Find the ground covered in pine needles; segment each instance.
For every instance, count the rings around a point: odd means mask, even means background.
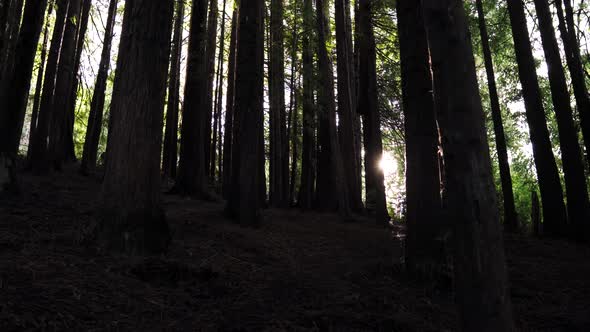
[[[22,176],[22,196],[2,199],[0,203],[0,331],[46,330],[73,331],[369,331],[453,331],[457,327],[451,284],[443,282],[435,285],[408,280],[402,269],[401,227],[384,228],[367,221],[343,223],[333,216],[292,211],[266,211],[264,225],[258,229],[241,228],[223,217],[223,203],[205,203],[173,196],[165,196],[165,206],[174,235],[170,252],[165,257],[149,258],[115,256],[102,253],[84,239],[84,234],[92,224],[100,185],[97,179],[81,177],[73,171],[46,177]],[[525,237],[509,237],[506,242],[515,318],[520,331],[590,331],[590,248],[554,240],[538,240]]]

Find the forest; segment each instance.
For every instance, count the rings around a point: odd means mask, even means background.
[[[0,331],[576,331],[590,331],[590,1],[579,0],[0,0]]]

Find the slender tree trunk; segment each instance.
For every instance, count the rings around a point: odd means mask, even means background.
[[[531,222],[533,226],[533,235],[537,237],[541,236],[541,227],[539,199],[536,191],[532,191],[531,202],[532,202],[531,217]]]
[[[24,0],[12,0],[9,5],[7,21],[7,25],[5,33],[4,48],[0,50],[0,77],[9,77],[14,66],[16,48],[18,40],[19,32],[23,10],[23,6]]]
[[[4,156],[14,160],[18,152],[28,97],[33,66],[41,31],[42,30],[47,2],[46,0],[28,0],[24,9],[22,25],[20,29],[14,53],[14,61],[10,71],[6,77],[8,79],[3,78],[0,84],[0,157]]]
[[[221,162],[218,163],[216,168],[217,151],[218,145],[221,146],[221,135],[219,134],[221,126],[222,105],[223,85],[223,71],[225,44],[225,18],[227,1],[224,0],[221,21],[221,26],[220,43],[216,79],[216,89],[214,109],[214,127],[212,144],[211,155],[211,170],[210,168],[211,179],[216,183],[216,176],[221,173]],[[217,173],[217,169],[219,169],[219,173]],[[221,179],[219,179],[220,183]]]
[[[102,192],[101,221],[99,228],[99,239],[102,245],[110,250],[134,254],[158,254],[166,250],[170,241],[170,234],[160,196],[160,157],[162,138],[163,113],[166,87],[166,80],[170,49],[170,39],[173,17],[173,0],[126,0],[121,39],[118,58],[111,109],[113,118],[110,144],[107,148],[108,159]]]
[[[411,275],[427,275],[441,268],[444,261],[436,241],[437,233],[441,227],[441,202],[439,186],[440,182],[438,166],[438,135],[432,88],[432,79],[430,67],[430,57],[420,1],[406,0],[398,0],[397,5],[398,29],[401,57],[403,104],[405,124],[406,152],[406,183],[407,221],[405,254],[406,266]]]
[[[446,171],[447,196],[445,200],[448,220],[453,226],[454,256],[454,283],[456,287],[456,301],[459,308],[462,331],[513,331],[513,325],[499,213],[486,134],[484,115],[479,94],[476,72],[466,14],[461,0],[423,0],[425,24],[427,30],[435,82],[439,81],[435,90],[438,123],[441,131]]]
[[[313,88],[314,88],[313,79],[313,56],[311,46],[311,42],[313,34],[313,9],[311,0],[304,0],[303,13],[303,38],[302,42],[303,62],[303,134],[301,186],[299,192],[299,196],[298,205],[304,209],[311,209],[314,201],[316,165],[315,161],[316,141],[315,137],[316,133],[316,119]]]
[[[567,221],[565,206],[557,165],[553,153],[543,106],[536,70],[536,66],[530,42],[523,0],[507,0],[515,48],[516,56],[529,129],[540,190],[543,209],[544,230],[547,235],[564,235],[566,231]]]
[[[207,168],[205,154],[206,136],[205,127],[211,127],[207,120],[207,110],[202,108],[205,103],[207,85],[206,56],[205,50],[207,42],[206,26],[207,4],[206,0],[195,0],[192,5],[191,22],[191,28],[189,38],[188,58],[183,111],[183,121],[181,132],[180,163],[174,191],[202,198],[208,197],[207,180]]]
[[[337,50],[338,94],[339,137],[342,153],[342,158],[347,161],[344,164],[345,174],[350,195],[351,208],[358,213],[362,210],[361,183],[360,178],[361,170],[357,167],[361,164],[357,159],[355,135],[354,134],[354,118],[356,115],[353,102],[353,76],[352,61],[353,53],[351,40],[352,32],[350,22],[350,5],[349,0],[335,0],[335,6]]]
[[[295,16],[292,33],[291,66],[291,77],[290,88],[291,90],[289,116],[289,124],[288,133],[290,134],[291,148],[291,165],[289,185],[289,205],[294,207],[295,201],[295,189],[297,177],[298,143],[299,136],[298,113],[298,90],[299,86],[296,77],[297,60],[298,34],[297,18]],[[297,1],[295,0],[294,5],[295,12],[297,8]]]
[[[37,74],[37,79],[34,96],[31,120],[30,124],[28,144],[27,155],[27,160],[30,161],[32,149],[32,146],[37,128],[38,115],[42,91],[43,85],[43,75],[45,70],[45,66],[47,58],[47,46],[49,35],[50,18],[53,11],[54,2],[52,0],[49,5],[50,7],[47,14],[47,17],[43,34],[44,35],[41,53],[41,62]]]
[[[270,29],[270,54],[269,77],[270,129],[270,191],[269,200],[271,206],[284,208],[288,206],[288,163],[287,138],[285,108],[285,98],[284,51],[284,31],[283,27],[284,13],[284,9],[283,0],[271,0]]]
[[[2,0],[0,3],[0,56],[1,56],[3,48],[4,49],[6,33],[7,26],[8,24],[9,10],[12,0]],[[2,58],[0,57],[0,65],[0,70],[2,70],[3,62]]]
[[[574,21],[571,0],[560,0],[555,2],[559,21],[559,28],[565,51],[568,66],[572,82],[575,97],[578,111],[580,116],[581,124],[588,163],[590,164],[590,97],[585,80],[583,65],[581,59],[580,48],[576,34],[576,27]],[[562,3],[565,5],[565,17],[563,12]]]
[[[336,99],[334,95],[334,81],[332,61],[327,49],[327,45],[330,33],[329,20],[327,16],[329,3],[322,0],[316,0],[317,18],[318,52],[319,81],[321,88],[318,92],[318,98],[320,106],[320,127],[325,126],[321,133],[324,137],[320,138],[321,147],[320,156],[320,168],[322,172],[318,174],[318,202],[320,208],[336,209],[342,218],[350,218],[351,214],[350,201],[346,175],[338,137],[336,122]],[[327,186],[320,187],[320,183]]]
[[[588,190],[581,151],[578,139],[578,133],[574,124],[569,92],[552,21],[552,17],[548,1],[534,0],[535,4],[545,57],[547,64],[553,103],[559,132],[561,153],[566,187],[567,209],[572,235],[579,240],[590,239],[590,232],[585,234],[590,228],[590,205],[588,199]]]
[[[263,111],[263,88],[264,72],[263,68],[264,56],[264,0],[241,0],[239,10],[239,26],[238,45],[236,61],[236,82],[234,111],[239,120],[234,122],[234,134],[232,150],[232,177],[231,192],[228,203],[228,210],[231,216],[243,225],[255,225],[261,222],[260,209],[262,204],[260,195],[255,194],[260,190],[262,180],[260,169],[264,166],[261,162],[261,144],[260,130],[263,125],[262,121]]]
[[[483,9],[482,0],[477,0],[476,3],[478,14],[478,20],[481,37],[490,97],[492,118],[493,120],[496,145],[501,180],[504,214],[504,221],[505,229],[509,231],[514,232],[518,230],[518,223],[513,193],[512,182],[505,136],[500,105],[496,83],[492,58],[485,18],[485,14]]]
[[[366,205],[368,210],[376,216],[377,222],[384,223],[389,220],[386,201],[383,170],[379,166],[383,154],[378,97],[376,71],[376,48],[372,22],[372,6],[369,0],[359,0],[359,54],[359,92],[358,101],[359,113],[364,114],[365,162],[366,184]]]
[[[180,102],[180,78],[182,51],[182,40],[184,16],[184,0],[176,1],[176,16],[174,26],[174,33],[172,45],[170,70],[168,92],[168,101],[166,117],[166,122],[163,153],[163,160],[162,173],[164,178],[175,178],[176,175],[178,151],[177,152],[178,136],[179,108]]]
[[[215,159],[211,159],[211,149],[214,149],[212,139],[212,125],[213,103],[213,90],[215,74],[215,60],[217,35],[218,17],[218,0],[210,0],[209,5],[209,12],[207,24],[207,33],[208,37],[207,41],[205,61],[206,61],[206,71],[207,83],[205,91],[206,95],[202,106],[204,111],[206,111],[205,140],[205,171],[209,180],[213,180],[213,175],[210,173],[211,163],[215,163]]]
[[[231,184],[232,162],[232,144],[234,129],[234,120],[235,116],[234,111],[234,102],[236,59],[238,24],[238,10],[236,6],[233,12],[232,19],[232,30],[230,38],[230,46],[228,64],[228,88],[226,96],[226,104],[224,132],[223,165],[223,170],[222,174],[223,178],[222,191],[225,199],[229,198]]]

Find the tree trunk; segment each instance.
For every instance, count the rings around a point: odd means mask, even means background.
[[[532,191],[532,195],[531,200],[532,204],[531,215],[531,222],[533,226],[533,235],[537,237],[541,236],[541,227],[539,199],[536,191]]]
[[[22,25],[20,29],[14,53],[14,61],[8,74],[0,84],[0,102],[2,107],[0,109],[0,157],[4,156],[14,160],[17,155],[24,121],[33,66],[41,31],[43,26],[45,12],[47,4],[47,0],[28,0],[24,9]]]
[[[456,287],[456,301],[459,308],[462,331],[513,331],[513,324],[499,214],[485,125],[467,19],[461,0],[422,0],[423,8],[430,49],[436,90],[437,118],[441,132],[446,172],[447,195],[445,199],[448,222],[453,226],[454,258],[454,283]]]
[[[581,124],[588,163],[590,164],[590,98],[585,81],[583,65],[581,60],[580,47],[576,35],[576,28],[574,22],[572,5],[570,0],[561,0],[555,2],[559,21],[559,28],[565,51],[568,66],[571,78],[578,111],[580,116]],[[565,4],[565,18],[562,7],[562,3]]]
[[[338,105],[339,127],[339,137],[342,153],[342,158],[347,161],[343,164],[350,197],[351,208],[358,213],[363,209],[361,193],[361,171],[358,167],[360,164],[356,151],[357,150],[354,132],[354,118],[356,114],[353,101],[353,71],[352,66],[353,62],[352,37],[352,33],[350,21],[350,4],[348,0],[335,0],[335,7],[337,50]]]
[[[178,136],[179,108],[180,102],[180,77],[182,53],[182,40],[184,16],[184,1],[180,0],[176,1],[176,16],[174,26],[174,33],[172,45],[168,92],[168,103],[167,107],[165,132],[163,154],[163,160],[162,173],[164,178],[176,178],[177,162],[178,150],[177,152]]]
[[[411,275],[426,276],[440,269],[445,260],[436,241],[437,233],[441,227],[441,203],[439,186],[440,182],[438,166],[438,135],[432,88],[432,79],[430,67],[430,57],[420,2],[409,0],[398,0],[397,5],[398,29],[401,57],[403,104],[405,124],[406,152],[406,183],[407,221],[405,251],[406,266]]]
[[[72,97],[71,92],[71,88],[74,81],[74,70],[76,51],[76,36],[78,29],[81,0],[70,0],[70,4],[67,17],[56,78],[55,92],[48,151],[51,164],[54,169],[61,170],[63,162],[66,161],[65,148],[67,143],[68,127],[68,111]]]
[[[283,28],[284,12],[283,0],[271,0],[270,29],[270,46],[269,82],[270,146],[270,185],[269,202],[272,207],[277,207],[284,208],[288,206],[289,158],[287,148],[288,143],[287,138],[285,108],[284,41],[284,32]]]
[[[1,0],[0,3],[0,72],[3,66],[3,61],[1,57],[3,48],[4,49],[6,33],[7,26],[8,24],[9,10],[12,0]]]
[[[47,58],[47,45],[49,36],[50,18],[53,11],[54,3],[52,0],[49,5],[50,7],[47,14],[47,17],[43,34],[44,35],[41,53],[41,62],[39,66],[37,74],[37,78],[34,96],[32,112],[29,133],[28,145],[27,154],[27,161],[30,161],[32,150],[32,146],[37,128],[38,115],[42,91],[43,83],[43,75],[45,70],[45,66]]]
[[[44,173],[49,170],[48,163],[48,137],[53,110],[54,97],[57,71],[65,24],[65,20],[69,5],[69,0],[56,0],[56,19],[54,24],[48,58],[44,76],[43,87],[36,133],[31,149],[31,166],[35,173]]]
[[[290,150],[291,154],[291,165],[289,185],[289,205],[294,207],[295,201],[295,191],[297,176],[297,164],[299,151],[298,148],[299,133],[298,114],[298,93],[299,83],[296,78],[297,57],[298,37],[299,39],[298,32],[297,20],[295,17],[294,21],[292,34],[291,75],[291,85],[290,83],[291,94],[288,132],[290,136],[291,146]],[[294,11],[297,7],[297,1],[295,0],[294,5]]]
[[[386,223],[389,219],[386,201],[383,170],[379,166],[383,154],[378,97],[376,71],[376,48],[372,22],[372,6],[369,0],[359,0],[359,40],[359,88],[358,112],[364,115],[365,161],[366,187],[366,205],[368,210],[375,215],[378,223]]]
[[[207,41],[206,26],[207,4],[206,0],[194,0],[192,7],[191,20],[185,89],[182,127],[181,132],[180,163],[174,191],[184,194],[191,195],[201,198],[208,198],[207,179],[207,167],[205,163],[205,145],[209,140],[205,139],[205,127],[210,127],[210,123],[207,123],[207,112],[202,107],[205,103],[207,83],[205,50]]]
[[[518,231],[518,223],[515,205],[510,168],[501,111],[495,77],[491,51],[485,19],[485,14],[483,9],[482,0],[477,0],[476,3],[478,14],[478,20],[481,37],[490,97],[492,118],[493,120],[496,146],[498,158],[501,181],[504,213],[504,221],[505,229],[511,232]]]
[[[205,137],[205,171],[209,180],[212,180],[212,174],[210,174],[211,163],[215,163],[215,159],[211,160],[212,138],[212,125],[213,103],[213,88],[215,75],[215,60],[217,35],[218,15],[218,0],[210,0],[209,7],[209,12],[207,24],[207,38],[206,55],[204,60],[206,63],[206,71],[207,83],[205,91],[206,95],[204,100],[203,109],[206,113]]]
[[[11,73],[14,66],[15,57],[15,53],[17,45],[23,9],[23,4],[24,0],[11,0],[8,12],[7,25],[5,33],[4,48],[0,50],[0,77],[8,77]]]
[[[527,25],[527,21],[522,0],[507,0],[511,24],[520,79],[529,129],[540,190],[543,209],[544,230],[547,235],[564,235],[566,231],[567,220],[563,196],[557,165],[553,153],[543,106],[536,70],[535,60],[532,51]]]
[[[160,198],[160,155],[162,138],[163,113],[170,48],[170,39],[173,17],[174,0],[126,0],[122,31],[111,107],[113,116],[111,139],[107,148],[108,160],[106,167],[102,194],[101,221],[99,228],[99,239],[102,245],[109,250],[133,254],[158,254],[166,251],[170,240],[170,233]]]
[[[314,201],[316,165],[315,161],[316,141],[315,137],[316,129],[316,120],[314,100],[313,57],[311,46],[311,42],[313,35],[313,9],[311,0],[304,0],[303,17],[303,38],[302,42],[303,62],[303,134],[301,186],[299,192],[299,196],[298,205],[304,209],[311,209]]]
[[[544,0],[534,0],[535,4],[546,62],[548,67],[548,72],[555,114],[558,126],[567,200],[567,212],[570,225],[570,233],[577,239],[581,240],[586,239],[590,240],[590,233],[586,234],[590,229],[590,205],[588,199],[588,192],[582,156],[578,139],[578,132],[575,128],[567,83],[552,22],[552,17],[548,2]]]
[[[224,132],[223,165],[223,170],[222,174],[223,178],[222,191],[225,199],[229,198],[231,184],[232,162],[232,144],[234,129],[234,100],[235,82],[236,60],[238,24],[238,10],[236,6],[233,12],[232,19],[232,30],[230,38],[230,49],[228,63],[228,88],[226,96],[226,104]]]
[[[240,0],[239,11],[239,32],[237,46],[235,95],[234,112],[238,119],[234,124],[234,133],[232,151],[232,178],[231,191],[228,203],[228,210],[231,216],[243,225],[256,225],[261,222],[260,209],[262,205],[261,198],[258,194],[262,181],[260,169],[265,166],[261,163],[262,157],[260,130],[263,125],[262,120],[263,113],[264,47],[264,0]]]
[[[221,149],[221,137],[220,133],[221,125],[222,105],[223,87],[223,75],[225,43],[225,20],[227,0],[224,0],[221,21],[221,26],[220,43],[216,77],[216,88],[214,108],[214,126],[211,154],[210,176],[213,182],[216,183],[218,174],[220,175],[222,166],[221,162],[217,162],[217,148]],[[219,173],[216,172],[218,168]],[[220,177],[219,180],[221,182]]]

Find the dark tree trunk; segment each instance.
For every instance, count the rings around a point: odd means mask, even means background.
[[[366,205],[368,210],[376,216],[377,222],[384,223],[389,220],[386,201],[383,170],[379,166],[383,154],[378,97],[376,71],[376,48],[372,22],[372,3],[367,0],[359,0],[359,37],[359,89],[358,112],[364,115],[365,162],[366,184]]]
[[[76,37],[78,29],[81,0],[70,0],[70,4],[67,17],[56,78],[54,101],[48,150],[49,154],[49,159],[53,168],[57,170],[61,170],[63,162],[67,159],[65,153],[65,147],[67,143],[68,129],[68,113],[71,97],[71,88],[74,81],[74,70],[76,51]]]
[[[529,129],[540,190],[543,209],[544,230],[547,235],[564,235],[566,231],[567,221],[565,206],[557,165],[553,153],[543,106],[536,70],[536,66],[530,42],[524,6],[522,0],[507,0],[511,24],[520,79]]]
[[[5,33],[5,38],[3,44],[4,48],[0,50],[0,77],[9,77],[14,66],[15,57],[15,53],[17,45],[23,9],[23,4],[24,0],[12,0],[9,5],[7,21],[7,25]]]
[[[206,112],[205,139],[204,143],[205,155],[205,171],[208,179],[211,181],[213,176],[210,172],[211,167],[211,163],[215,163],[215,159],[211,159],[211,149],[215,149],[212,145],[212,125],[213,103],[213,92],[215,73],[215,60],[217,35],[218,15],[218,0],[210,0],[209,5],[209,12],[207,24],[207,38],[206,53],[204,61],[206,62],[206,75],[207,79],[204,102],[201,109]]]
[[[292,34],[291,65],[291,80],[290,84],[291,94],[290,98],[289,121],[288,132],[290,136],[291,148],[290,146],[291,158],[291,165],[289,185],[289,205],[294,206],[296,197],[295,195],[295,191],[297,176],[297,164],[299,152],[298,145],[299,136],[298,111],[298,93],[299,83],[296,77],[297,73],[296,69],[297,65],[298,29],[297,23],[298,21],[295,17],[294,21]],[[295,0],[294,5],[295,11],[297,7],[297,1]]]
[[[232,30],[230,38],[230,46],[228,64],[228,88],[226,96],[226,109],[225,114],[224,137],[223,160],[223,170],[222,174],[223,178],[222,191],[225,199],[229,198],[231,182],[232,163],[231,159],[232,155],[233,126],[234,122],[234,102],[235,80],[237,42],[238,24],[238,9],[235,7],[232,17]]]
[[[334,93],[334,79],[332,61],[327,49],[328,37],[330,35],[329,20],[327,16],[329,3],[322,0],[316,0],[317,16],[318,56],[319,78],[320,88],[318,92],[320,124],[320,152],[318,174],[318,207],[322,209],[336,210],[344,218],[349,218],[351,214],[350,201],[347,182],[338,136],[336,121],[336,99]]]
[[[476,0],[478,15],[479,28],[481,36],[484,57],[490,97],[492,118],[493,120],[496,146],[498,158],[501,181],[504,213],[504,225],[506,230],[513,232],[518,231],[518,223],[514,199],[513,189],[504,129],[495,76],[488,34],[485,19],[485,14],[483,9],[482,0]]]
[[[7,25],[8,24],[9,10],[12,0],[2,0],[0,3],[0,56],[1,56],[3,48],[4,49],[6,33]],[[2,58],[0,57],[0,65],[0,70],[2,70],[3,62]]]
[[[260,134],[262,126],[263,108],[263,87],[264,73],[263,69],[264,55],[264,0],[241,0],[239,10],[239,32],[237,44],[236,73],[234,113],[238,118],[234,123],[234,133],[232,151],[232,178],[231,191],[228,203],[228,213],[242,225],[257,225],[261,222],[260,209],[263,203],[259,194],[262,180],[260,169],[265,166],[261,163],[263,153],[260,142],[262,141]]]
[[[302,42],[303,62],[303,134],[301,186],[299,192],[299,196],[298,205],[304,209],[311,209],[314,201],[316,165],[315,161],[316,141],[315,137],[316,133],[316,119],[313,88],[314,88],[313,67],[313,55],[311,47],[311,42],[313,34],[313,9],[311,0],[304,0],[303,17],[303,38]]]
[[[573,12],[571,0],[560,0],[555,2],[559,21],[559,28],[564,46],[568,66],[571,78],[581,124],[588,163],[590,164],[590,98],[585,81],[583,65],[581,60],[580,47],[576,35],[576,27],[574,23]],[[563,12],[562,3],[565,4],[565,18]]]
[[[398,29],[401,57],[403,104],[405,124],[406,152],[406,181],[407,223],[405,252],[406,266],[410,274],[419,275],[431,273],[440,268],[444,261],[436,240],[437,233],[441,227],[441,214],[440,183],[438,165],[438,135],[432,88],[432,79],[430,67],[430,57],[420,2],[412,0],[398,0],[397,5]]]
[[[353,71],[352,66],[353,62],[352,37],[349,0],[335,0],[336,36],[337,55],[338,101],[339,129],[339,137],[343,161],[345,160],[344,167],[350,198],[351,207],[354,211],[359,212],[363,209],[361,193],[362,189],[361,182],[361,171],[359,167],[360,163],[356,151],[357,149],[354,131],[356,111],[354,109],[353,94]]]
[[[37,79],[34,96],[32,112],[29,133],[28,145],[27,154],[27,161],[30,161],[32,150],[32,144],[33,144],[37,126],[38,115],[42,91],[43,85],[43,74],[44,74],[47,55],[47,46],[49,35],[49,29],[50,25],[49,20],[53,11],[53,0],[49,5],[50,7],[47,14],[47,17],[43,34],[44,35],[41,53],[41,62],[38,69],[37,75]]]
[[[110,0],[108,14],[100,63],[90,110],[84,145],[83,156],[81,164],[81,173],[86,174],[93,172],[96,166],[98,149],[103,121],[103,115],[105,103],[105,95],[109,69],[112,44],[117,7],[118,0]]]
[[[166,117],[166,122],[163,153],[163,158],[162,173],[165,178],[175,178],[176,175],[178,151],[177,152],[178,136],[179,108],[180,102],[180,78],[182,50],[182,27],[184,20],[184,1],[180,0],[176,1],[176,16],[174,26],[174,33],[172,45],[168,92],[168,101]]]
[[[191,28],[189,38],[188,58],[183,111],[183,118],[181,134],[180,160],[176,184],[174,190],[179,193],[195,196],[201,198],[208,198],[207,177],[207,170],[205,148],[206,142],[205,127],[211,127],[207,120],[207,110],[202,107],[205,103],[207,85],[205,49],[207,41],[206,26],[207,4],[206,0],[195,0],[192,5],[191,22]]]
[[[24,9],[23,20],[18,36],[14,56],[14,61],[7,76],[3,78],[0,84],[0,157],[4,156],[12,159],[16,158],[18,151],[24,120],[33,66],[41,31],[43,26],[45,12],[47,4],[47,0],[28,0]]]
[[[533,226],[533,235],[537,237],[541,236],[541,225],[540,206],[539,199],[536,191],[532,191],[531,200],[532,204],[531,215],[531,222]]]
[[[65,24],[65,20],[68,9],[69,0],[56,0],[57,9],[56,10],[56,19],[54,25],[44,77],[42,94],[39,111],[39,117],[37,123],[37,128],[31,149],[31,165],[35,173],[44,173],[49,170],[48,163],[48,138],[53,109],[54,98],[57,70]]]
[[[225,41],[225,20],[227,1],[223,0],[223,7],[221,19],[221,24],[220,43],[216,77],[216,88],[214,108],[214,122],[213,129],[214,127],[211,152],[210,177],[213,182],[217,184],[217,176],[221,174],[221,170],[222,166],[221,162],[217,160],[217,148],[221,149],[221,134],[220,136],[221,129],[222,101],[221,99],[223,95],[223,76]],[[219,182],[221,182],[221,178],[219,178]]]
[[[544,0],[534,0],[535,4],[546,62],[548,67],[548,72],[555,114],[558,126],[567,200],[567,212],[572,236],[580,240],[590,239],[590,233],[585,234],[590,228],[590,208],[588,198],[588,192],[582,156],[578,139],[578,133],[574,124],[569,92],[552,21],[552,17],[548,2]]]
[[[122,31],[111,107],[113,119],[111,137],[107,151],[108,156],[102,193],[101,222],[99,229],[99,237],[101,244],[109,250],[135,254],[158,254],[167,250],[170,239],[170,234],[164,211],[161,205],[160,190],[160,157],[162,138],[163,112],[166,87],[166,80],[170,49],[170,39],[173,17],[173,0],[126,0]]]
[[[467,20],[461,0],[423,0],[425,25],[427,30],[434,76],[437,113],[446,170],[446,190],[445,206],[448,222],[453,226],[454,258],[454,280],[457,304],[459,309],[462,331],[513,331],[513,324],[499,214],[482,106],[479,94],[476,72]]]
[[[289,174],[289,162],[285,112],[284,37],[283,23],[284,17],[284,9],[283,0],[271,0],[270,31],[270,46],[269,82],[270,126],[270,184],[269,201],[271,206],[284,208],[288,206]]]

